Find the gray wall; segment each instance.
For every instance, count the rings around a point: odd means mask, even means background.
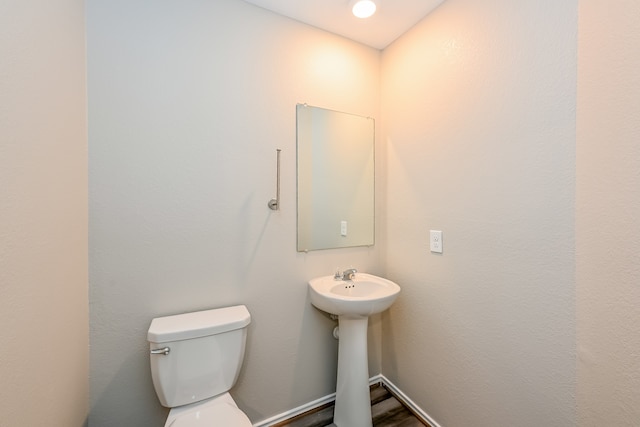
[[[84,3],[80,0],[26,0],[0,2],[0,340],[0,426],[81,426],[87,417],[89,384],[87,249],[87,152]]]
[[[386,260],[389,278],[403,286],[403,292],[383,321],[383,373],[443,426],[569,426],[575,424],[574,392],[576,371],[574,249],[576,62],[577,1],[448,0],[384,52],[382,60],[382,102],[388,178]],[[428,242],[429,229],[443,230],[443,255],[430,254]]]
[[[166,0],[109,1],[89,0],[87,6],[89,99],[91,382],[91,426],[119,426],[162,425],[166,412],[158,403],[150,378],[146,332],[152,317],[242,303],[247,305],[252,317],[244,368],[232,396],[255,422],[334,392],[337,344],[331,334],[334,323],[309,305],[306,280],[350,266],[380,274],[380,247],[296,253],[295,108],[297,101],[371,117],[379,117],[379,52],[235,0],[197,0],[186,3]],[[276,148],[282,148],[282,210],[274,213],[265,205],[275,194]],[[374,318],[371,336],[371,375],[379,373],[379,320]]]

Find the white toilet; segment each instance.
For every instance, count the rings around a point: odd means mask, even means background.
[[[154,387],[162,405],[171,409],[164,427],[251,427],[251,423],[247,416],[240,410],[228,392],[236,382],[244,356],[247,326],[250,322],[250,314],[244,305],[236,306],[157,318],[153,319],[148,331],[148,340],[150,344],[151,369]]]

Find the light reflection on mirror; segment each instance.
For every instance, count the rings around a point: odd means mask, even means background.
[[[374,155],[375,119],[301,104],[297,104],[297,189],[298,193],[297,250],[303,252],[313,250],[374,245]]]

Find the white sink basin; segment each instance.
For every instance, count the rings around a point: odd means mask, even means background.
[[[379,313],[389,308],[398,296],[400,288],[396,283],[376,276],[364,273],[356,273],[353,280],[337,280],[332,276],[326,276],[310,280],[309,287],[311,303],[317,308],[326,312],[340,316],[366,317],[372,314]]]
[[[388,309],[399,295],[400,288],[396,283],[373,275],[356,272],[352,280],[336,280],[332,275],[309,280],[310,303],[319,309],[338,316],[339,330],[338,361],[336,395],[334,414],[334,425],[338,427],[372,427],[371,407],[370,403],[367,343],[367,334],[368,316]]]

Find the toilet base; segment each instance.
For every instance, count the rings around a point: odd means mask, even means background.
[[[238,409],[237,405],[228,392],[221,395],[209,399],[178,407],[172,408],[166,421],[165,427],[174,427],[177,423],[180,427],[194,425],[212,427],[223,425],[230,427],[251,427],[251,423],[247,416]],[[212,414],[221,414],[225,418],[222,420]],[[189,422],[196,419],[201,420],[196,423]]]

